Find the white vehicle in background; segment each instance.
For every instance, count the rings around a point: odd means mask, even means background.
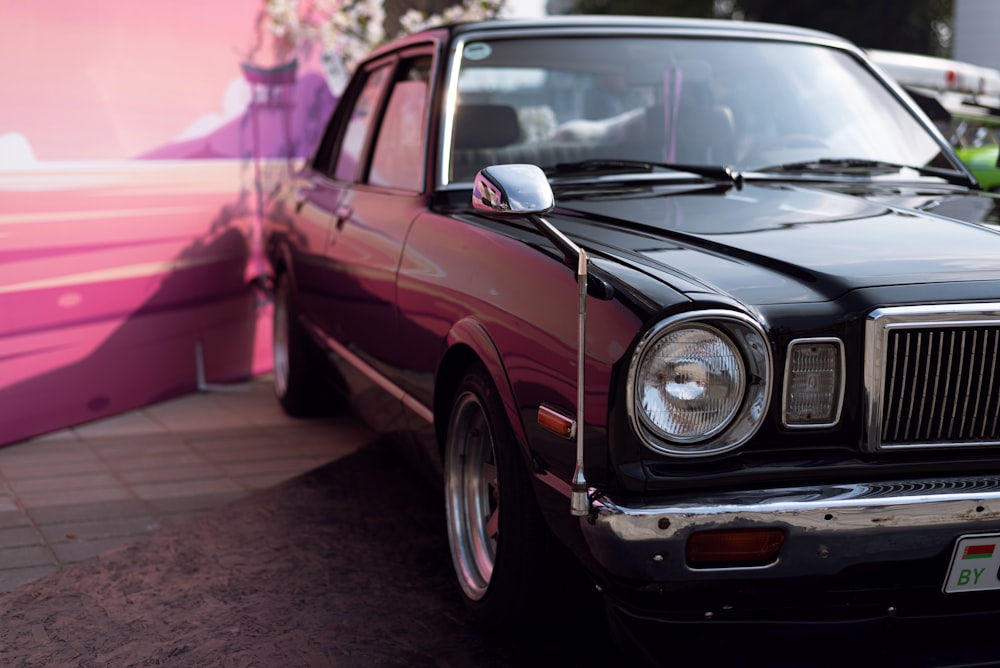
[[[871,49],[868,54],[885,72],[904,85],[929,90],[986,96],[1000,97],[1000,70],[949,59],[909,53]]]
[[[935,121],[954,147],[959,157],[986,190],[1000,191],[1000,70],[949,59],[916,54],[879,50],[869,50],[869,57],[891,77],[906,88]]]

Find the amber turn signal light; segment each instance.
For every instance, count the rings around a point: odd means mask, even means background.
[[[785,538],[784,532],[779,529],[766,529],[753,528],[749,529],[716,530],[693,533],[686,541],[686,561],[690,568],[729,568],[763,566],[774,562],[777,558]]]
[[[537,417],[538,424],[549,431],[567,439],[572,439],[576,433],[576,421],[545,405],[541,405],[538,410]]]

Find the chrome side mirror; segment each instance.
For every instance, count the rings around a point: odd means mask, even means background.
[[[472,200],[473,208],[496,213],[523,215],[538,215],[551,211],[554,206],[554,197],[548,179],[540,168],[531,164],[507,164],[490,166],[479,171],[474,180]]]

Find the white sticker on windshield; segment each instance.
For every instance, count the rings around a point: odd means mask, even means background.
[[[463,54],[466,59],[473,60],[483,60],[487,58],[491,55],[492,49],[488,44],[479,42],[480,43],[471,43],[465,46]]]

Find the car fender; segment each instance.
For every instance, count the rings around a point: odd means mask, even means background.
[[[527,451],[527,440],[525,430],[517,410],[513,391],[507,371],[495,342],[484,324],[475,319],[466,317],[456,322],[449,331],[446,341],[447,353],[443,358],[437,375],[438,379],[435,396],[446,402],[450,402],[451,392],[445,391],[449,386],[453,388],[459,382],[461,374],[473,356],[483,364],[493,381],[514,434],[523,448]],[[440,406],[436,400],[435,413],[441,416],[451,405]]]

